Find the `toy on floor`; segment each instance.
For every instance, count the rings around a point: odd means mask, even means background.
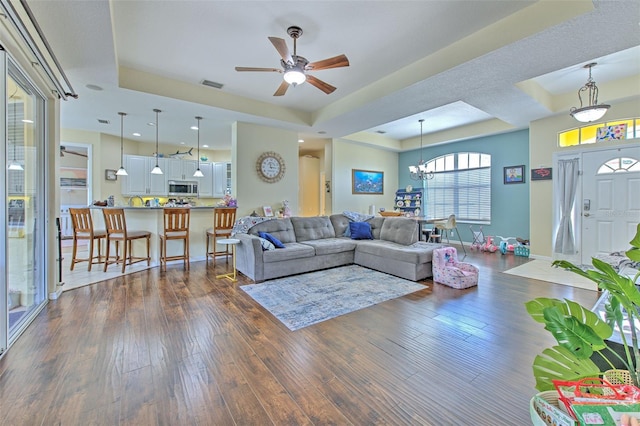
[[[433,281],[440,283],[456,289],[462,289],[478,285],[478,280],[479,272],[478,268],[471,264],[458,261],[457,250],[453,247],[446,247],[433,250],[432,266],[433,268]]]
[[[473,227],[471,224],[469,227],[471,231],[473,236],[473,240],[471,246],[470,245],[471,250],[476,250],[481,251],[483,246],[484,245],[486,241],[483,233],[483,229],[481,225],[479,228],[479,231],[474,231]]]
[[[494,253],[498,250],[498,248],[493,242],[493,237],[491,236],[487,236],[486,239],[485,243],[481,245],[480,250],[481,251],[485,252]]]
[[[513,253],[515,248],[516,244],[510,243],[510,240],[514,240],[517,244],[517,241],[515,237],[508,237],[496,236],[496,237],[501,239],[501,241],[499,245],[499,249],[500,251],[503,255],[509,252]]]

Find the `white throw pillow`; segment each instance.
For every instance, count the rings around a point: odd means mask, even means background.
[[[258,237],[261,243],[261,244],[263,251],[274,250],[275,250],[275,248],[274,244],[264,238]]]

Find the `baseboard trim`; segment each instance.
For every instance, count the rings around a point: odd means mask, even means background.
[[[62,288],[63,283],[61,283],[58,287],[55,292],[51,292],[48,296],[49,300],[56,300],[59,298],[63,291]]]

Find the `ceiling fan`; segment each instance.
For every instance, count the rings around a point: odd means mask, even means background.
[[[287,29],[287,32],[294,41],[293,55],[291,55],[288,48],[285,40],[277,37],[268,37],[282,58],[281,61],[282,69],[272,68],[235,67],[236,71],[267,72],[273,72],[284,73],[284,80],[273,95],[275,96],[283,96],[290,85],[296,86],[307,81],[312,85],[326,93],[329,94],[336,90],[335,87],[307,73],[307,71],[312,71],[349,66],[348,58],[344,54],[311,63],[305,58],[297,55],[296,42],[303,32],[301,28],[297,26],[292,26]]]
[[[88,158],[88,156],[87,154],[75,151],[68,150],[66,147],[61,145],[60,148],[60,157],[64,157],[65,154],[70,154],[83,157]]]

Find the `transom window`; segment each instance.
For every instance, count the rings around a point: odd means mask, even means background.
[[[613,137],[628,139],[640,138],[640,118],[631,118],[593,124],[572,129],[558,133],[558,147],[565,147],[588,144],[598,143],[598,129],[605,127],[620,128],[624,125],[625,131],[621,134]]]
[[[491,155],[475,152],[461,152],[443,155],[427,162],[427,171],[434,172],[434,179],[426,181],[426,196],[425,200],[427,219],[446,218],[451,214],[456,214],[456,220],[469,223],[476,223],[489,224],[491,219]]]
[[[624,157],[620,157],[609,160],[600,167],[597,172],[598,175],[605,174],[617,173],[622,172],[636,172],[640,171],[640,162],[636,159]]]

